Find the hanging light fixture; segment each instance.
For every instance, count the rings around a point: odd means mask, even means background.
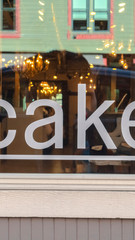
[[[32,57],[27,59],[27,58],[21,55],[20,57],[16,56],[15,57],[14,61],[11,60],[7,62],[6,67],[10,67],[14,72],[18,72],[20,75],[21,76],[25,78],[30,79],[34,77],[34,75],[44,70],[45,71],[47,71],[49,67],[50,61],[48,59],[44,60],[41,54],[36,55],[38,56],[34,56]]]
[[[52,95],[56,95],[56,94],[61,92],[61,89],[57,87],[54,83],[52,84],[47,83],[49,82],[43,82],[43,80],[40,84],[40,93],[45,95],[48,96]]]

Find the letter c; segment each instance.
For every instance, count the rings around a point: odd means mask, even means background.
[[[4,100],[0,99],[0,107],[2,107],[7,111],[8,117],[9,118],[16,118],[16,113],[14,109],[11,104]],[[14,139],[16,134],[16,130],[8,130],[8,132],[6,138],[4,140],[0,141],[0,149],[3,148],[4,148],[11,144],[11,143]]]

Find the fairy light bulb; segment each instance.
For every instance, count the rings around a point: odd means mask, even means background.
[[[123,67],[124,69],[128,69],[128,64],[126,63],[124,63]]]

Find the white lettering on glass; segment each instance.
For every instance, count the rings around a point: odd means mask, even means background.
[[[28,107],[26,113],[26,115],[34,115],[34,110],[35,112],[36,108],[43,106],[47,106],[51,107],[55,110],[55,114],[53,116],[45,118],[46,119],[41,119],[32,123],[26,128],[25,135],[25,140],[28,145],[32,148],[37,149],[43,149],[49,147],[55,143],[55,148],[63,148],[63,113],[62,109],[60,105],[54,101],[45,99],[41,99],[31,103]],[[53,123],[54,121],[55,125],[55,134],[50,140],[41,143],[34,140],[33,135],[33,134],[36,129],[45,125]]]
[[[4,140],[0,141],[0,148],[4,148],[11,144],[12,143],[14,139],[16,134],[16,130],[8,130],[6,138]],[[11,104],[4,100],[0,99],[0,106],[4,108],[7,112],[8,116],[8,118],[16,118],[16,114],[14,109]]]
[[[99,133],[105,144],[108,149],[116,149],[116,147],[114,143],[106,130],[100,119],[100,116],[115,102],[113,101],[104,101],[104,102],[86,121],[86,84],[79,84],[78,87],[78,130],[77,143],[77,147],[82,149],[86,148],[86,131],[93,123]]]
[[[46,99],[41,99],[31,103],[28,107],[26,111],[26,115],[34,115],[35,110],[39,107],[48,106],[54,109],[55,113],[53,116],[38,120],[33,122],[27,126],[25,133],[25,140],[28,145],[32,148],[37,149],[43,149],[49,147],[55,143],[55,148],[63,148],[63,113],[62,109],[60,105],[54,101]],[[86,84],[78,84],[78,115],[77,138],[77,148],[81,148],[84,149],[86,144],[86,130],[93,124],[97,130],[103,140],[105,144],[108,149],[117,149],[109,134],[106,130],[100,118],[103,113],[115,102],[113,101],[105,101],[97,108],[95,112],[94,112],[86,119]],[[135,101],[127,106],[123,113],[121,123],[121,128],[123,136],[128,145],[135,149],[135,141],[132,137],[130,130],[131,127],[135,127],[135,120],[130,120],[130,116],[135,109]],[[46,125],[51,123],[55,123],[55,133],[53,137],[49,140],[45,142],[36,142],[33,136],[34,132],[37,128],[42,127]],[[7,135],[4,140],[0,141],[0,149],[4,148],[12,143],[16,135],[16,130],[8,130]],[[3,107],[7,112],[8,118],[16,118],[16,113],[14,109],[11,104],[4,100],[0,99],[0,107]]]
[[[132,137],[130,131],[130,127],[135,127],[135,120],[130,120],[131,113],[135,110],[135,101],[131,103],[125,108],[125,109],[122,116],[121,124],[121,128],[123,136],[128,145],[129,145],[133,148],[135,148],[135,141]]]

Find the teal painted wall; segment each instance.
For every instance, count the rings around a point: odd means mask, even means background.
[[[0,39],[0,45],[1,51],[12,52],[47,52],[53,50],[66,50],[75,52],[92,53],[110,53],[114,48],[117,53],[135,53],[134,34],[134,10],[135,12],[134,0],[125,0],[125,11],[119,14],[119,3],[121,3],[121,0],[114,0],[114,25],[116,25],[114,29],[114,44],[112,44],[112,40],[106,40],[102,39],[96,40],[78,40],[72,38],[72,29],[68,25],[68,0],[42,0],[44,3],[44,5],[40,5],[39,1],[35,0],[20,0],[20,22],[21,34],[20,38],[16,39]],[[42,22],[39,18],[39,12],[37,12],[42,10],[44,13]],[[71,38],[67,40],[67,31],[69,30],[71,34]],[[119,50],[119,47],[122,42],[123,48]],[[105,44],[109,43],[109,47],[105,48]],[[120,31],[123,27],[124,31]]]

